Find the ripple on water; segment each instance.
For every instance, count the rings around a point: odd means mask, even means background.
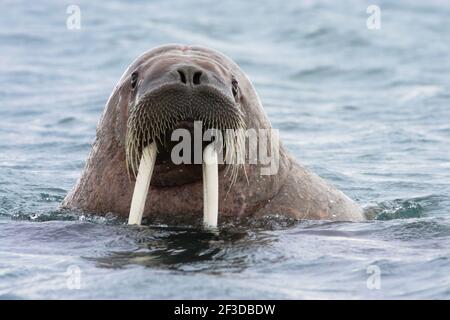
[[[408,199],[397,199],[384,201],[374,205],[370,205],[365,208],[365,212],[368,217],[372,219],[381,220],[404,219],[425,217],[427,213],[439,207],[439,201],[440,197],[431,195],[432,196],[427,196]]]

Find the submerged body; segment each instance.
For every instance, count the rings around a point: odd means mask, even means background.
[[[170,145],[166,131],[181,128],[191,129],[190,122],[198,120],[206,121],[206,126],[222,130],[230,128],[272,129],[270,123],[264,112],[254,87],[237,65],[228,58],[213,50],[201,47],[176,45],[167,45],[153,49],[142,55],[127,69],[109,99],[97,129],[97,137],[85,168],[79,181],[63,202],[62,206],[98,214],[113,213],[124,216],[128,216],[135,183],[133,173],[136,168],[136,159],[140,159],[142,148],[154,141],[158,141],[158,153],[143,213],[145,217],[152,217],[164,220],[196,221],[202,217],[204,195],[201,164],[174,164],[168,156]],[[364,215],[360,207],[340,191],[295,161],[280,143],[278,171],[274,174],[261,175],[261,164],[243,164],[230,175],[226,163],[219,167],[218,178],[219,216],[262,216],[268,214],[280,214],[297,219],[364,220]],[[225,147],[238,155],[239,151],[230,144]]]

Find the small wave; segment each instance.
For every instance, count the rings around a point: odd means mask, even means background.
[[[438,239],[443,239],[443,247],[446,240],[445,239],[450,237],[450,228],[445,220],[428,217],[426,218],[413,218],[401,221],[397,220],[385,221],[377,227],[373,227],[370,236],[386,241],[397,240],[409,243],[414,242],[414,246],[418,247],[423,246],[427,247],[431,244],[426,240],[436,241]]]
[[[25,221],[43,222],[56,221],[81,221],[97,223],[104,224],[116,224],[123,223],[123,219],[115,215],[110,213],[103,216],[81,213],[80,212],[62,209],[56,209],[54,210],[50,210],[43,212],[23,212],[21,211],[15,212],[10,216],[12,220]]]
[[[56,125],[63,125],[72,124],[76,122],[77,118],[70,116],[72,117],[65,117],[57,121]]]
[[[438,93],[442,91],[442,87],[438,86],[429,85],[426,85],[422,86],[416,86],[405,89],[400,92],[400,102],[403,103],[409,102],[413,100],[420,99],[428,98],[436,96]]]
[[[296,80],[303,80],[307,79],[320,78],[324,76],[328,77],[333,76],[337,76],[341,74],[341,70],[340,70],[334,66],[328,65],[320,65],[314,67],[298,71],[291,76],[291,79]]]
[[[380,203],[366,207],[365,212],[368,218],[376,220],[388,220],[399,219],[418,218],[426,216],[426,212],[437,206],[439,200],[438,200],[437,196],[426,196],[424,197],[420,197],[408,199],[397,199],[380,202]]]

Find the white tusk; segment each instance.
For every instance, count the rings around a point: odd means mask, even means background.
[[[203,186],[204,208],[203,223],[205,227],[209,228],[213,228],[217,227],[218,219],[218,158],[217,153],[214,147],[213,142],[204,148],[203,155]]]
[[[137,177],[134,190],[131,204],[129,217],[128,224],[135,224],[140,225],[141,223],[148,191],[156,159],[157,150],[155,141],[148,146],[143,149]]]

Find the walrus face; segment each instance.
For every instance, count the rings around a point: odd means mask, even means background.
[[[211,58],[175,55],[169,56],[157,57],[137,67],[131,74],[129,78],[129,84],[131,91],[128,112],[127,128],[125,141],[127,166],[136,175],[144,148],[154,142],[157,149],[156,163],[152,174],[151,185],[158,187],[168,187],[186,184],[202,179],[202,164],[196,164],[194,152],[199,150],[194,145],[194,121],[201,121],[201,129],[202,135],[208,129],[216,129],[221,131],[224,137],[226,129],[245,129],[245,124],[241,107],[241,95],[238,82],[234,76],[225,68]],[[171,152],[178,141],[171,141],[172,134],[175,129],[187,129],[191,134],[192,151],[190,163],[176,164],[172,161]],[[235,136],[231,138],[224,138],[222,152],[226,159],[235,159],[243,149],[242,137]],[[210,142],[201,142],[200,155],[203,150]],[[232,178],[238,174],[233,165]],[[221,170],[227,165],[220,165]]]

